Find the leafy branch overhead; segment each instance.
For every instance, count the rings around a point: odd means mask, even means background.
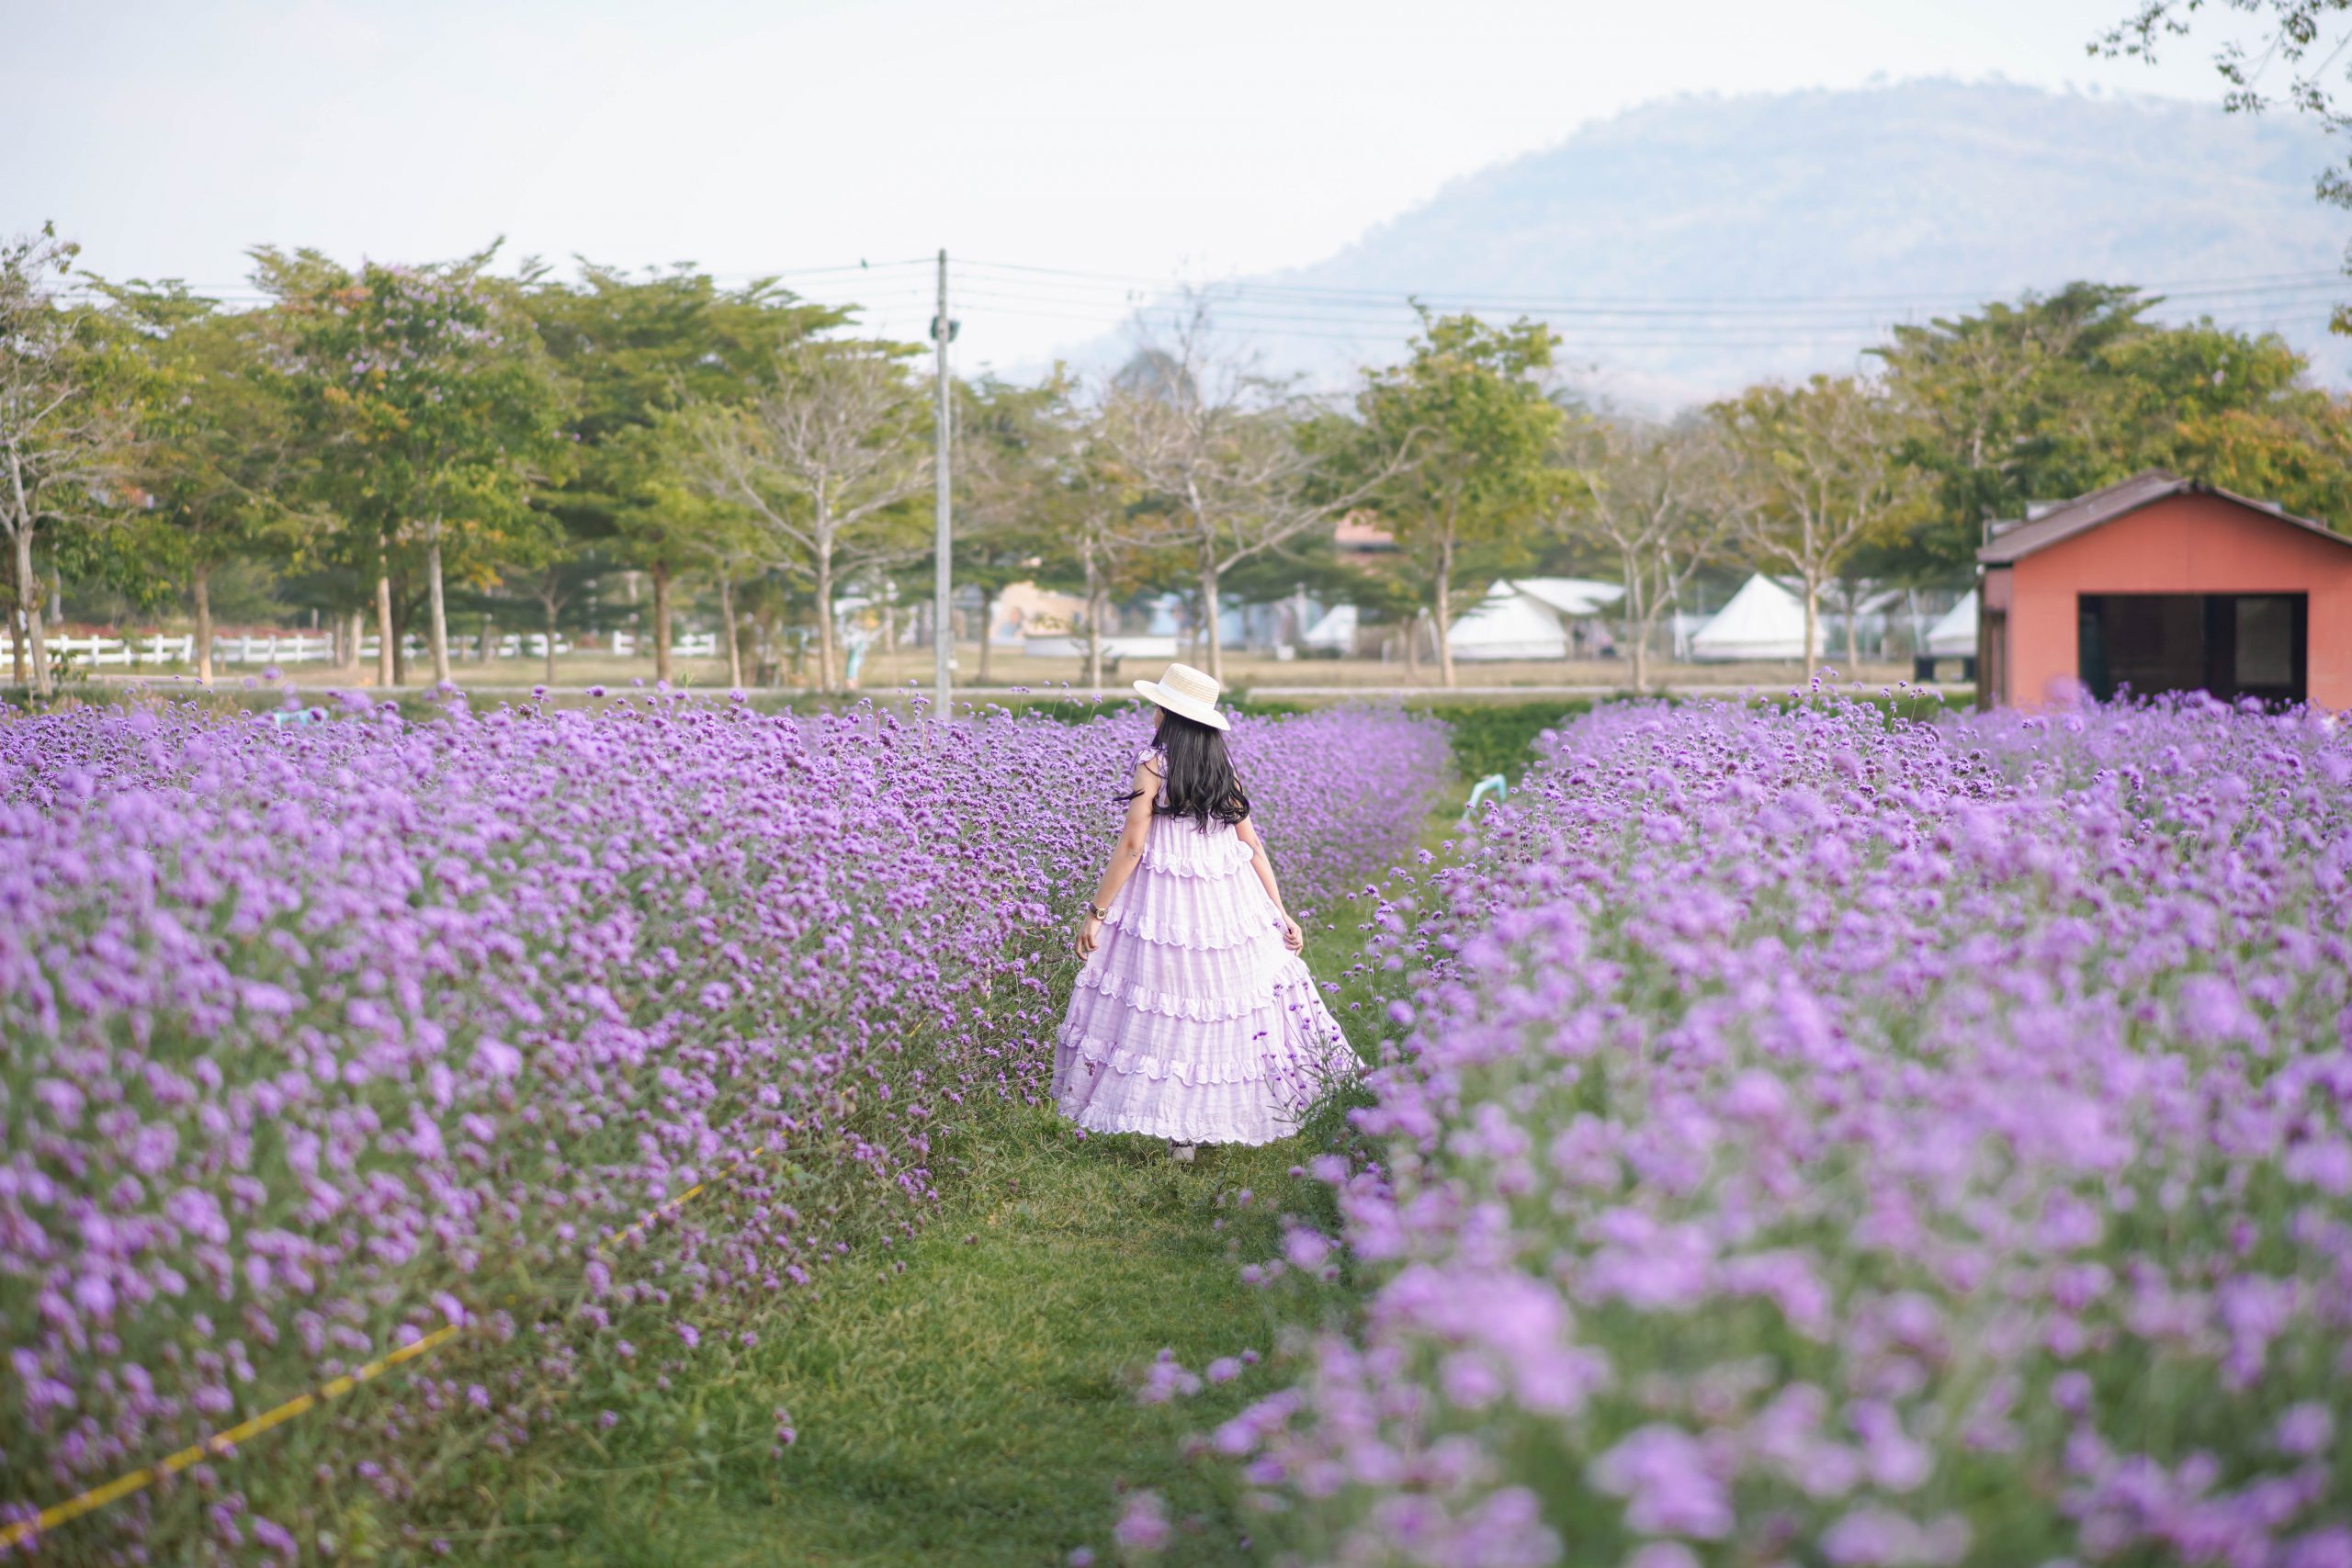
[[[2212,47],[2211,60],[2224,85],[2222,103],[2231,113],[2259,114],[2280,105],[2315,120],[2332,134],[2352,130],[2352,112],[2345,107],[2344,92],[2352,83],[2352,4],[2346,0],[2143,0],[2127,17],[2103,32],[2088,46],[2091,53],[2108,58],[2137,58],[2153,63],[2167,40],[2190,37],[2201,24],[2226,13],[2255,18],[2256,42],[2225,36]],[[2315,175],[2315,195],[2328,204],[2352,209],[2352,153]],[[2336,333],[2352,333],[2352,305],[2338,305],[2330,325]]]

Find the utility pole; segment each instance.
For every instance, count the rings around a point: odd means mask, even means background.
[[[944,247],[938,253],[937,310],[932,329],[935,344],[934,468],[935,479],[935,569],[934,603],[935,716],[944,718],[950,712],[951,668],[954,648],[951,616],[951,555],[952,516],[950,460],[952,412],[948,362],[949,344],[955,333],[955,324],[949,318],[947,254]]]

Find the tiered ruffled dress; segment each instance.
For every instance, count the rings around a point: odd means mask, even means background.
[[[1110,905],[1098,946],[1080,973],[1057,1043],[1053,1089],[1060,1111],[1091,1133],[1137,1133],[1183,1143],[1264,1144],[1295,1132],[1300,1115],[1336,1077],[1356,1071],[1359,1064],[1300,957],[1286,947],[1281,916],[1251,867],[1252,852],[1229,824],[1155,815],[1143,860]]]

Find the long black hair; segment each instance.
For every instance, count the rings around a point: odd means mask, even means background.
[[[1154,806],[1157,815],[1193,818],[1204,832],[1212,819],[1233,826],[1248,818],[1251,807],[1229,757],[1225,733],[1163,707],[1153,744],[1161,754],[1166,800]]]

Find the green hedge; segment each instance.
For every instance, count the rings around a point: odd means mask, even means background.
[[[1464,781],[1472,783],[1493,774],[1503,774],[1514,786],[1532,759],[1532,745],[1542,730],[1555,728],[1591,708],[1591,699],[1577,698],[1512,704],[1442,703],[1426,705],[1423,711],[1448,723],[1454,762]]]

